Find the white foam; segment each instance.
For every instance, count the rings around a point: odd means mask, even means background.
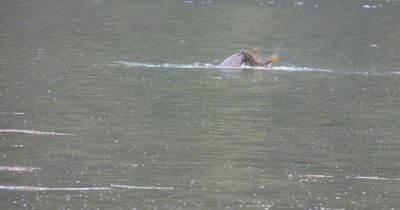
[[[301,67],[294,67],[278,66],[274,66],[270,68],[273,70],[283,71],[298,72],[328,72],[333,72],[332,70],[324,69],[313,68]]]
[[[112,188],[110,187],[47,187],[27,186],[12,186],[0,185],[0,190],[22,191],[89,191],[108,190],[112,190]]]
[[[171,187],[166,187],[144,186],[139,186],[117,185],[111,185],[108,187],[51,187],[29,186],[22,186],[4,185],[0,185],[0,190],[21,191],[27,191],[31,192],[40,191],[96,191],[105,190],[122,189],[126,189],[130,190],[134,189],[149,190],[172,190],[175,188]]]
[[[32,172],[40,170],[40,168],[30,167],[26,167],[10,166],[11,167],[5,166],[0,166],[0,171],[5,171],[22,172]]]
[[[25,115],[25,113],[21,112],[10,112],[12,113],[4,112],[0,112],[0,114],[5,115]]]
[[[295,6],[299,6],[304,5],[304,2],[298,1],[300,2],[295,2],[294,4]]]
[[[371,180],[379,180],[396,181],[400,181],[400,178],[392,178],[373,176],[361,176],[357,175],[359,176],[345,176],[344,178],[347,179],[352,179]],[[305,178],[322,179],[331,179],[338,178],[337,176],[320,174],[307,174],[303,175],[299,175],[297,176],[301,179]],[[343,177],[344,176],[339,176],[339,178],[343,178]],[[289,176],[292,177],[292,175]]]
[[[129,67],[154,68],[180,69],[190,69],[188,70],[195,69],[193,70],[200,69],[217,69],[225,72],[234,71],[238,71],[246,69],[253,70],[273,71],[296,72],[311,72],[330,73],[348,75],[363,75],[376,76],[399,75],[400,71],[391,71],[379,73],[375,72],[348,71],[336,71],[328,69],[313,68],[309,67],[285,66],[278,66],[256,67],[249,66],[233,67],[221,67],[220,65],[216,65],[207,63],[201,64],[202,63],[186,64],[172,64],[168,63],[162,64],[156,64],[135,62],[123,61],[114,61],[113,64],[108,65],[113,67],[121,65]]]
[[[169,64],[171,63],[160,64],[140,63],[136,62],[120,61],[115,61],[112,63],[117,64],[124,65],[130,67],[136,67],[155,68],[167,68],[186,69],[212,69],[219,68],[219,65],[207,64],[209,63],[203,64],[198,63],[190,64]]]
[[[300,179],[301,177],[310,178],[333,178],[333,177],[332,175],[328,175],[314,174],[308,174],[304,175],[299,175]]]
[[[113,188],[117,188],[130,189],[136,189],[153,190],[172,190],[175,188],[171,187],[164,187],[148,186],[137,186],[121,185],[109,185]]]
[[[220,65],[216,65],[207,63],[203,64],[198,63],[190,64],[172,64],[168,63],[162,64],[157,64],[143,63],[123,61],[114,61],[113,64],[124,65],[124,66],[133,67],[156,68],[163,68],[186,69],[221,69],[240,70],[245,69],[268,70],[280,71],[299,72],[332,72],[332,70],[313,68],[300,67],[290,66],[282,66],[260,67],[243,66],[239,67],[221,67]]]
[[[0,129],[0,133],[21,133],[25,134],[40,135],[49,135],[66,136],[76,136],[76,134],[61,133],[55,132],[40,131],[30,130],[12,129]]]
[[[366,4],[361,6],[366,9],[377,9],[378,7],[382,7],[382,5],[374,5],[376,4],[370,5]]]
[[[374,176],[355,176],[353,177],[349,176],[345,178],[350,179],[355,179],[370,180],[381,180],[396,181],[400,181],[400,178],[389,178]]]

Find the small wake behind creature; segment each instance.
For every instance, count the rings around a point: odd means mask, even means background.
[[[220,67],[225,68],[237,68],[245,66],[254,67],[269,67],[278,62],[278,55],[276,54],[272,54],[269,58],[265,59],[261,59],[256,56],[256,55],[260,50],[260,48],[255,48],[251,50],[243,50],[230,56],[223,61],[220,65]]]
[[[249,69],[266,70],[283,71],[300,72],[309,71],[332,72],[332,70],[312,68],[292,66],[278,66],[274,65],[278,62],[279,58],[278,53],[274,53],[269,56],[270,57],[264,58],[258,55],[261,49],[257,47],[253,49],[248,49],[242,50],[230,56],[223,60],[221,64],[201,63],[184,64],[170,63],[147,63],[127,61],[113,61],[113,65],[124,65],[130,67],[158,68],[177,69],[219,69],[225,71],[241,69]]]

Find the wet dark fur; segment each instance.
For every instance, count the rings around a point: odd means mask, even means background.
[[[268,65],[272,62],[268,60],[266,61],[262,61],[257,58],[254,54],[247,51],[243,51],[241,52],[244,56],[243,64],[250,66],[263,66]]]
[[[249,51],[245,50],[246,51],[241,51],[238,53],[232,55],[225,59],[221,64],[222,67],[241,67],[242,65],[249,66],[257,67],[258,66],[267,66],[273,63],[269,60],[261,60],[253,53]]]

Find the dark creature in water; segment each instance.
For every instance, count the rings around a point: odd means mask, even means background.
[[[234,54],[225,59],[220,65],[220,66],[224,68],[235,67],[249,66],[256,67],[265,67],[270,66],[278,61],[278,56],[275,54],[271,55],[267,60],[260,60],[254,53],[247,50],[245,50]],[[253,51],[258,51],[258,49],[254,49]]]

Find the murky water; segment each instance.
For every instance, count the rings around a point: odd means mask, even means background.
[[[400,59],[400,2],[396,0],[374,1],[263,1],[194,1],[182,0],[156,1],[102,0],[98,1],[26,0],[1,0],[0,5],[0,209],[400,209]],[[277,52],[282,60],[273,68],[222,69],[217,65],[236,50],[261,46],[264,56]]]

